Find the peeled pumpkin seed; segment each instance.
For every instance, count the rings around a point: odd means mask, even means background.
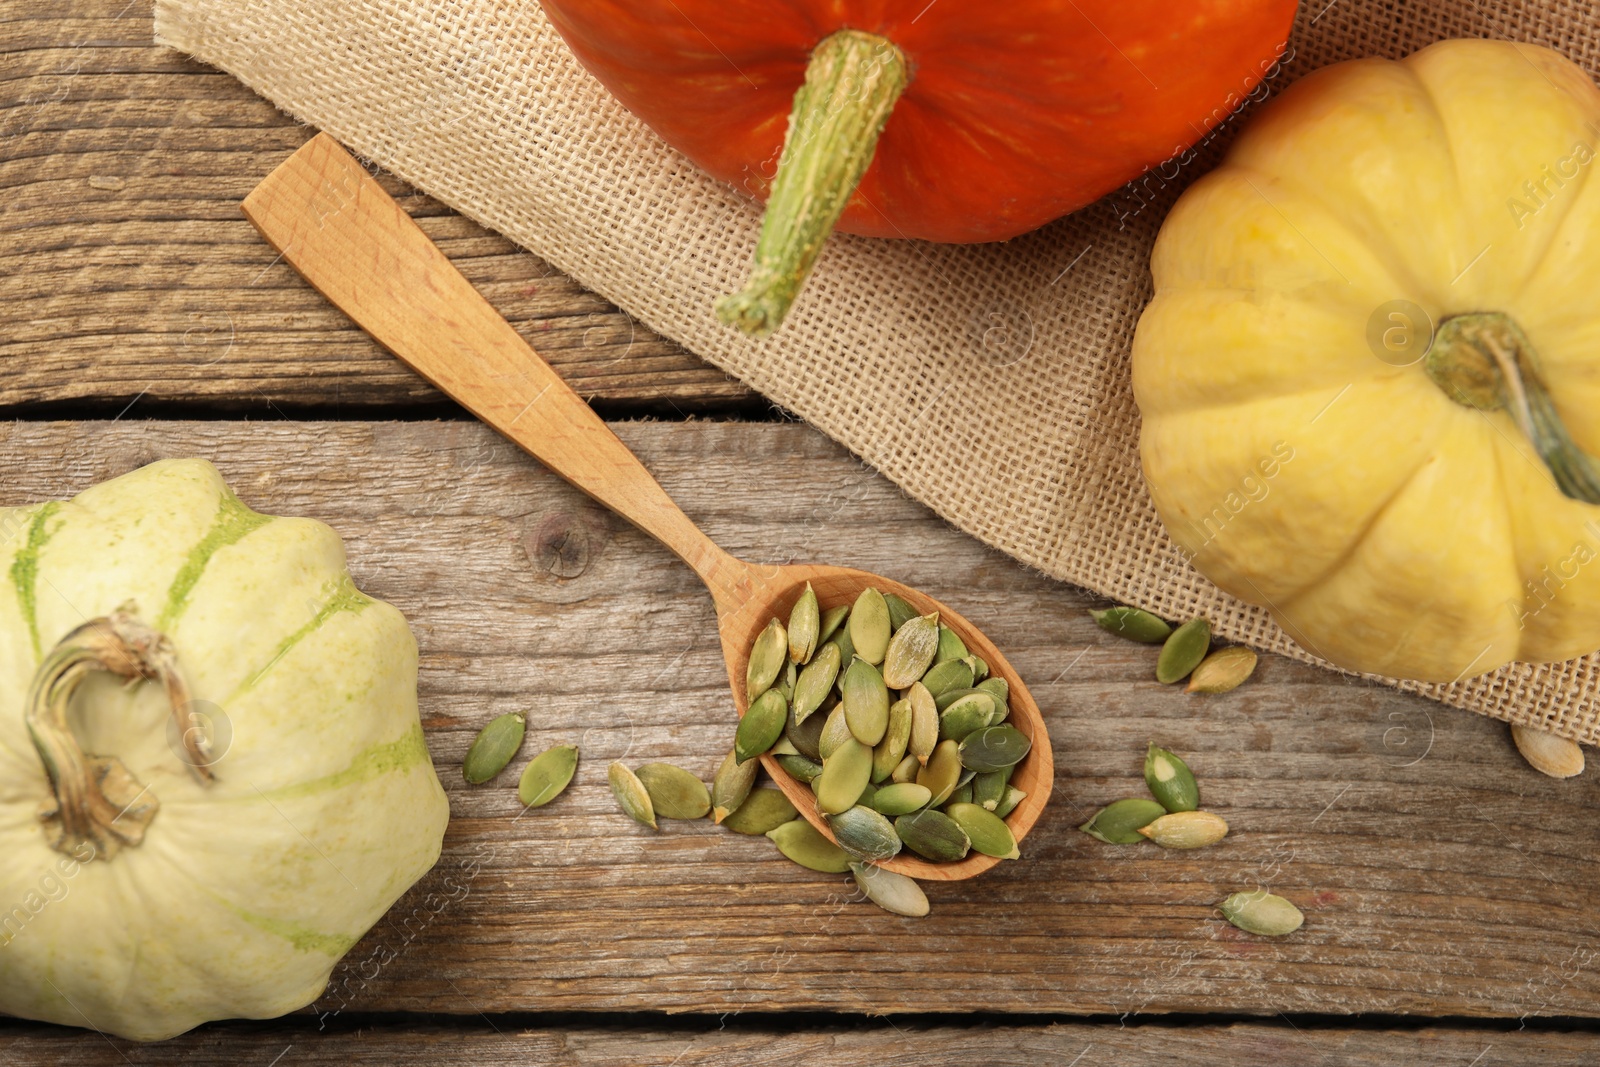
[[[934,698],[936,707],[941,713],[949,708],[952,704],[966,696],[977,695],[991,696],[988,691],[975,687],[952,689],[945,691]]]
[[[764,835],[797,817],[797,809],[780,790],[773,788],[759,788],[752,791],[742,804],[723,818],[721,825],[730,830],[747,835]]]
[[[971,804],[973,795],[971,782],[959,784],[951,794],[944,806],[947,811],[950,805],[957,804]]]
[[[814,781],[819,809],[823,814],[830,815],[844,812],[856,804],[869,784],[872,767],[872,749],[853,738],[848,738],[824,760],[822,774]]]
[[[786,662],[771,687],[783,696],[786,704],[792,701],[797,680],[798,668],[793,662]]]
[[[873,759],[872,782],[880,782],[887,779],[906,754],[912,726],[912,709],[909,701],[903,698],[890,705],[888,726],[883,738],[874,749]]]
[[[519,713],[507,713],[496,718],[483,728],[470,746],[463,763],[463,774],[468,783],[481,784],[495,777],[505,768],[516,754],[524,739],[526,724],[525,717]]]
[[[916,609],[902,598],[894,593],[883,594],[889,614],[892,631],[898,631],[905,623],[918,616]]]
[[[1514,743],[1518,750],[1532,767],[1541,773],[1556,778],[1569,778],[1582,773],[1585,767],[1585,758],[1582,749],[1577,743],[1548,732],[1532,727],[1512,724],[1511,731]]]
[[[802,755],[787,735],[787,725],[785,731],[767,752],[773,756],[790,755]]]
[[[971,734],[989,725],[994,713],[994,701],[989,695],[980,691],[974,691],[952,703],[940,716],[940,739],[961,741]]]
[[[713,821],[719,824],[745,801],[754,787],[759,764],[753,761],[740,763],[735,752],[730,751],[721,763],[714,777],[710,795]]]
[[[809,869],[823,873],[839,874],[850,870],[851,856],[825,837],[803,818],[796,818],[777,827],[766,833],[784,856]]]
[[[1014,836],[1004,821],[993,813],[976,804],[965,802],[948,804],[944,810],[968,836],[972,849],[984,855],[1005,859],[1018,859],[1020,855]]]
[[[829,817],[829,826],[841,848],[862,860],[877,861],[889,859],[898,854],[903,845],[893,826],[886,817],[869,806],[858,804],[847,810]]]
[[[653,810],[657,817],[680,819],[700,819],[711,810],[711,797],[703,782],[690,772],[670,764],[657,762],[642,765],[634,772],[649,794]]]
[[[1006,768],[1002,770],[978,773],[972,781],[972,802],[991,812],[995,811],[1004,797],[1013,768]]]
[[[828,643],[834,644],[839,650],[841,665],[848,664],[856,654],[848,625],[842,625]],[[842,669],[836,681],[836,685],[842,683]]]
[[[1167,813],[1165,808],[1157,801],[1145,798],[1124,798],[1104,807],[1088,821],[1080,826],[1080,830],[1101,841],[1111,844],[1137,844],[1147,839],[1138,832],[1140,828],[1148,825]]]
[[[1165,848],[1178,849],[1192,849],[1210,846],[1222,840],[1228,832],[1227,823],[1221,817],[1209,812],[1199,811],[1181,811],[1164,815],[1139,830],[1141,834]]]
[[[928,899],[916,881],[903,875],[867,864],[852,863],[850,868],[856,882],[868,899],[890,913],[902,916],[917,918],[926,916],[930,910]]]
[[[1300,928],[1305,918],[1296,906],[1284,898],[1259,889],[1248,892],[1238,892],[1231,895],[1218,906],[1225,918],[1240,930],[1264,936],[1285,936]]]
[[[975,681],[980,681],[986,678],[989,672],[989,665],[983,658],[975,655],[970,655],[962,658],[961,662],[966,663],[972,671]]]
[[[845,673],[842,698],[846,721],[853,736],[864,745],[875,746],[882,740],[888,726],[889,692],[877,667],[858,656],[850,664]]]
[[[999,714],[997,721],[1002,721],[1009,712],[1009,683],[1002,677],[992,676],[979,682],[975,688],[988,692],[995,701]]]
[[[895,784],[914,783],[918,773],[922,769],[922,764],[914,755],[907,755],[890,775],[890,782]]]
[[[1098,626],[1108,632],[1140,643],[1157,644],[1164,642],[1172,632],[1172,626],[1154,614],[1134,607],[1119,606],[1104,610],[1089,612]]]
[[[826,716],[818,715],[811,715],[802,722],[797,721],[795,705],[790,704],[783,735],[799,754],[813,760],[820,760],[820,738],[826,722]]]
[[[821,619],[818,600],[809,581],[791,611],[787,631],[789,661],[794,664],[806,664],[811,660],[819,640]]]
[[[880,787],[874,796],[872,806],[883,815],[892,817],[911,813],[928,805],[932,799],[932,792],[925,786],[910,782],[901,782]]]
[[[747,701],[753,702],[774,683],[787,660],[788,652],[788,641],[784,626],[774,617],[755,640],[747,667]]]
[[[608,779],[614,795],[623,811],[636,821],[653,829],[658,828],[651,798],[647,789],[634,772],[619,761],[612,763],[608,769]]]
[[[875,665],[882,663],[892,632],[888,607],[883,595],[877,590],[869,587],[860,594],[851,608],[847,626],[856,655]]]
[[[938,644],[938,614],[931,614],[913,617],[895,631],[886,650],[883,666],[883,678],[886,685],[895,689],[904,689],[920,679],[932,667]]]
[[[939,743],[925,765],[917,773],[916,782],[929,788],[933,798],[930,803],[935,806],[943,804],[958,786],[962,770],[959,748],[956,742],[947,740]]]
[[[817,650],[811,660],[799,673],[794,688],[793,708],[796,722],[802,724],[826,701],[837,679],[841,663],[839,645],[832,643],[827,643]]]
[[[966,663],[960,660],[951,660],[936,664],[921,678],[921,684],[936,698],[942,694],[952,690],[973,688],[973,677],[971,669]]]
[[[518,794],[520,802],[527,808],[541,807],[557,797],[567,788],[575,773],[579,758],[577,745],[561,744],[548,749],[534,758],[523,771],[519,783]]]
[[[935,664],[961,659],[969,654],[967,647],[960,637],[946,625],[940,624],[939,643],[935,659]]]
[[[953,862],[964,858],[970,850],[971,842],[964,830],[949,816],[938,810],[929,808],[911,815],[902,816],[896,819],[894,825],[897,833],[906,847],[926,859],[938,862]]]
[[[1003,819],[1010,815],[1027,795],[1025,791],[1008,784],[1004,796],[995,810],[995,814]]]
[[[1164,643],[1157,660],[1156,679],[1163,684],[1173,684],[1186,678],[1205,658],[1209,650],[1212,627],[1207,619],[1201,617],[1190,620],[1174,630]]]
[[[797,780],[804,784],[810,784],[821,774],[822,768],[821,763],[802,756],[781,755],[775,758],[780,766],[789,774]],[[746,766],[756,767],[756,763],[751,763]]]
[[[1195,811],[1199,804],[1198,786],[1192,771],[1180,757],[1151,743],[1148,748],[1144,769],[1144,777],[1152,794],[1168,812]]]
[[[831,639],[845,621],[850,610],[848,605],[839,605],[822,612],[819,628],[818,647]]]
[[[1031,739],[1009,723],[983,728],[967,736],[960,744],[960,761],[965,768],[978,772],[999,770],[1014,766],[1026,757],[1032,746]]]
[[[743,763],[764,753],[774,745],[782,734],[788,718],[787,705],[781,694],[769,688],[754,701],[739,722],[736,730],[734,751],[738,762]]]
[[[939,719],[935,696],[920,682],[916,682],[907,690],[905,699],[912,705],[912,727],[908,745],[908,752],[924,765],[938,743]]]
[[[818,739],[819,757],[824,761],[834,752],[842,741],[853,737],[845,717],[844,706],[840,704],[835,706],[824,721],[824,725]]]
[[[1218,694],[1228,692],[1238,687],[1251,676],[1258,662],[1257,653],[1240,645],[1217,650],[1204,658],[1191,674],[1186,689],[1187,693]]]

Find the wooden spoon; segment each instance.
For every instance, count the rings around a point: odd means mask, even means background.
[[[712,594],[736,709],[745,712],[745,670],[754,638],[773,615],[784,621],[808,581],[824,607],[851,602],[868,586],[900,595],[922,614],[934,611],[1010,686],[1011,723],[1032,739],[1032,751],[1015,770],[1012,783],[1028,794],[1007,820],[1020,842],[1038,819],[1052,790],[1053,762],[1047,730],[1026,687],[999,650],[965,619],[938,601],[895,581],[858,570],[818,565],[754,565],[730,556],[702,533],[588,405],[537,355],[362,167],[331,138],[321,133],[278,167],[242,202],[246,217],[314,287],[408,365],[569,482],[657,538],[696,571]],[[931,863],[906,852],[880,866],[918,879],[953,880],[974,876],[1000,861],[974,852],[958,863]],[[810,790],[765,755],[766,770],[809,821],[831,838]]]

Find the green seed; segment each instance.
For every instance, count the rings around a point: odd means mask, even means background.
[[[819,755],[821,760],[826,760],[837,748],[842,741],[853,737],[848,726],[843,705],[839,704],[832,709],[824,721],[824,725],[818,741]]]
[[[939,643],[935,659],[936,664],[951,661],[960,660],[969,654],[967,647],[960,637],[946,625],[941,624]]]
[[[875,746],[882,740],[888,727],[889,699],[888,690],[877,667],[858,656],[850,664],[845,673],[842,699],[846,720],[852,735],[864,745]]]
[[[860,594],[852,607],[848,622],[848,631],[856,653],[873,665],[882,663],[892,632],[888,607],[883,595],[877,590],[869,587]]]
[[[972,691],[951,704],[940,716],[940,739],[961,741],[971,734],[989,725],[995,710],[994,701],[986,692]]]
[[[1147,839],[1137,831],[1166,814],[1166,809],[1157,801],[1145,798],[1126,798],[1115,802],[1100,810],[1088,821],[1080,826],[1080,830],[1101,841],[1111,844],[1130,844],[1141,843]]]
[[[879,788],[873,799],[872,806],[882,814],[891,817],[911,813],[928,805],[932,799],[932,793],[927,787],[913,782],[893,783]]]
[[[541,807],[557,797],[566,789],[574,776],[579,761],[579,751],[576,745],[565,744],[552,747],[534,758],[528,765],[521,776],[518,791],[519,799],[526,808]]]
[[[788,708],[780,692],[769,689],[757,698],[739,722],[736,732],[734,749],[738,762],[742,763],[753,759],[769,750],[782,735],[788,718]]]
[[[840,605],[822,612],[819,628],[818,645],[829,641],[839,629],[848,616],[850,609],[848,605]]]
[[[772,756],[789,755],[802,755],[789,739],[786,731],[768,751]]]
[[[903,689],[918,681],[932,666],[938,643],[938,613],[913,617],[894,632],[886,651],[883,666],[883,678],[887,686],[896,689]]]
[[[704,783],[688,771],[667,763],[648,763],[636,769],[635,774],[649,794],[653,810],[658,817],[678,819],[702,819],[711,809],[711,799]]]
[[[947,812],[951,804],[972,804],[973,792],[971,782],[966,783],[959,784],[951,794],[944,807]]]
[[[991,812],[995,811],[1005,796],[1013,768],[1007,768],[997,771],[978,773],[972,783],[973,793],[973,802]]]
[[[1017,765],[1031,750],[1032,743],[1030,738],[1008,723],[982,729],[967,736],[960,744],[960,759],[965,768],[978,772],[998,770]]]
[[[931,805],[936,806],[944,804],[958,786],[962,771],[958,744],[953,740],[940,741],[927,763],[917,773],[916,782],[927,787],[932,795]]]
[[[658,828],[650,794],[639,778],[621,762],[613,762],[608,769],[608,779],[614,795],[623,811],[636,821],[654,830]]]
[[[953,803],[946,806],[945,811],[961,828],[967,835],[973,849],[984,855],[1005,859],[1017,859],[1020,855],[1014,836],[1006,823],[992,812],[972,803]]]
[[[508,713],[498,717],[485,726],[471,745],[463,763],[463,774],[468,783],[481,784],[495,777],[505,768],[516,754],[524,739],[526,724],[525,717],[519,713]]]
[[[872,749],[853,738],[848,738],[824,761],[822,774],[814,781],[819,809],[823,814],[837,814],[847,810],[856,804],[869,784],[872,766]]]
[[[814,714],[807,717],[803,723],[796,720],[795,706],[791,703],[786,719],[784,736],[799,754],[813,760],[820,760],[820,738],[826,722],[826,716]]]
[[[827,642],[818,650],[808,664],[801,670],[795,683],[793,704],[797,723],[804,723],[827,699],[837,679],[841,664],[839,645]]]
[[[759,764],[754,761],[738,762],[736,752],[730,751],[720,765],[714,777],[710,796],[714,823],[720,824],[747,799],[755,784]]]
[[[954,689],[968,689],[973,687],[973,676],[971,668],[960,660],[951,660],[936,664],[921,678],[921,683],[935,697]]]
[[[780,671],[771,688],[781,694],[787,704],[792,702],[797,680],[798,667],[792,662],[786,662],[784,666]]]
[[[952,862],[965,858],[972,844],[964,830],[946,814],[930,808],[897,818],[894,826],[905,846],[924,858],[938,862]]]
[[[817,598],[809,582],[791,611],[787,632],[789,661],[795,664],[807,664],[815,652],[820,632],[820,612]]]
[[[919,682],[913,684],[906,692],[906,699],[912,706],[912,727],[907,749],[921,764],[925,764],[937,745],[940,723],[935,699],[928,689]]]
[[[1173,684],[1185,678],[1204,660],[1209,649],[1211,630],[1209,621],[1203,617],[1193,619],[1174,630],[1164,643],[1158,658],[1156,673],[1157,680],[1163,684]]]
[[[1141,834],[1165,848],[1176,849],[1191,849],[1207,847],[1221,841],[1228,831],[1228,825],[1221,817],[1209,812],[1189,810],[1165,814],[1139,830]]]
[[[1158,616],[1137,608],[1121,606],[1103,610],[1089,612],[1096,624],[1108,632],[1144,644],[1158,644],[1166,640],[1172,632],[1172,627]]]
[[[922,767],[921,762],[914,756],[908,754],[890,775],[890,782],[894,784],[914,783],[917,776]]]
[[[991,724],[997,724],[1005,720],[1009,714],[1009,683],[1003,678],[991,676],[979,682],[976,688],[989,693],[996,704],[997,711],[996,716]]]
[[[878,867],[859,863],[852,863],[850,868],[857,884],[870,901],[892,914],[916,918],[926,916],[931,908],[926,895],[913,879]]]
[[[851,857],[843,849],[825,837],[803,818],[797,818],[783,824],[766,833],[785,857],[809,869],[823,873],[844,873],[850,869]]]
[[[858,858],[869,862],[887,860],[899,853],[902,845],[893,825],[887,818],[869,806],[859,804],[843,812],[829,817],[829,825],[840,847]]]
[[[1292,933],[1302,925],[1305,917],[1296,906],[1284,898],[1259,889],[1251,892],[1237,892],[1228,897],[1219,907],[1227,921],[1244,931],[1264,936],[1282,936]]]
[[[1003,819],[1010,815],[1026,796],[1026,792],[1014,786],[1008,785],[1004,796],[995,810],[996,816]]]
[[[752,791],[742,804],[723,819],[722,824],[727,829],[746,835],[763,835],[796,818],[798,813],[794,806],[780,790],[773,788],[759,788]]]
[[[753,644],[747,668],[747,701],[752,702],[773,685],[787,660],[788,646],[787,634],[782,624],[774,617],[758,636]]]
[[[1168,812],[1195,811],[1199,804],[1198,786],[1192,771],[1182,759],[1170,751],[1158,747],[1151,743],[1148,749],[1144,769],[1144,777],[1152,794]]]
[[[1186,691],[1207,694],[1218,694],[1228,692],[1238,687],[1252,675],[1259,659],[1253,650],[1240,646],[1234,646],[1217,650],[1206,657],[1192,672]]]
[[[980,681],[987,677],[989,670],[989,665],[983,658],[975,655],[970,655],[960,660],[971,668],[975,681]]]
[[[902,598],[895,594],[891,593],[883,595],[889,613],[892,631],[898,631],[905,623],[918,616],[916,609]]]
[[[794,755],[782,755],[776,757],[777,762],[785,771],[797,780],[804,784],[810,784],[821,774],[822,768],[821,763],[802,756]],[[759,765],[751,763],[746,765],[754,767]]]
[[[888,726],[883,738],[874,749],[872,782],[880,782],[888,778],[906,755],[912,724],[912,708],[909,700],[901,699],[890,705]]]
[[[856,654],[848,624],[839,628],[829,642],[837,646],[840,652],[840,661],[841,665],[849,664]],[[842,682],[842,670],[838,682]]]

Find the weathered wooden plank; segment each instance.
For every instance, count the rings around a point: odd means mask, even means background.
[[[311,134],[232,78],[153,45],[150,4],[120,0],[69,0],[48,6],[0,0],[0,331],[0,412],[62,408],[117,411],[137,400],[149,410],[189,404],[236,412],[311,411],[337,413],[380,406],[442,404],[445,399],[376,346],[284,264],[241,216],[238,201]],[[640,324],[513,244],[386,177],[386,186],[494,304],[581,393],[623,411],[682,413],[761,405],[745,386]]]
[[[0,1043],[17,1062],[44,1067],[90,1067],[153,1064],[172,1067],[226,1063],[292,1066],[417,1064],[451,1067],[520,1063],[574,1067],[768,1067],[799,1064],[808,1067],[944,1067],[950,1065],[993,1067],[1089,1067],[1219,1063],[1234,1067],[1282,1067],[1311,1063],[1324,1067],[1462,1067],[1592,1067],[1600,1042],[1593,1033],[1488,1030],[1454,1027],[1425,1027],[1413,1030],[1354,1030],[1299,1026],[1289,1022],[1177,1027],[1078,1023],[1042,1026],[968,1027],[884,1024],[813,1027],[797,1032],[767,1024],[741,1025],[738,1020],[674,1029],[587,1026],[522,1028],[505,1021],[470,1019],[455,1027],[432,1023],[318,1030],[313,1026],[216,1025],[156,1046],[143,1046],[55,1028],[0,1025]]]
[[[162,455],[211,456],[252,506],[324,518],[345,536],[358,580],[408,613],[421,643],[424,722],[455,813],[443,862],[353,953],[315,1011],[483,1012],[563,1010],[1146,1013],[1390,1012],[1509,1017],[1600,1014],[1600,959],[1592,864],[1600,840],[1594,775],[1559,784],[1533,773],[1512,750],[1502,724],[1272,658],[1246,687],[1223,697],[1194,697],[1152,681],[1154,651],[1104,635],[1084,616],[1084,593],[1039,577],[945,525],[807,427],[769,424],[625,424],[618,429],[710,535],[749,559],[834,561],[896,576],[948,601],[997,639],[1039,700],[1057,755],[1056,797],[1018,861],[970,882],[930,887],[934,915],[914,923],[853,901],[849,882],[790,867],[764,840],[739,838],[703,822],[645,832],[617,812],[603,778],[609,760],[670,759],[709,776],[729,742],[732,720],[708,596],[668,552],[601,512],[476,423],[134,423],[0,424],[1,504],[59,496]],[[1190,755],[1205,798],[1235,829],[1220,847],[1190,854],[1101,845],[1073,829],[1102,803],[1143,790],[1139,771],[1148,739]],[[519,817],[514,766],[491,786],[467,789],[457,767],[477,728],[513,708],[530,713],[528,755],[562,739],[580,742],[585,756],[574,790],[550,807]],[[1299,902],[1309,917],[1302,932],[1279,942],[1247,937],[1222,922],[1212,907],[1231,891],[1261,883]]]

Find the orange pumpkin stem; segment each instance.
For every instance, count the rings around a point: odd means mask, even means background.
[[[749,281],[743,290],[717,301],[716,312],[720,320],[758,338],[770,335],[784,319],[828,237],[872,161],[880,135],[909,79],[909,68],[901,51],[884,37],[853,30],[841,30],[824,39],[811,54],[805,81],[795,96],[788,132],[771,189]]]

